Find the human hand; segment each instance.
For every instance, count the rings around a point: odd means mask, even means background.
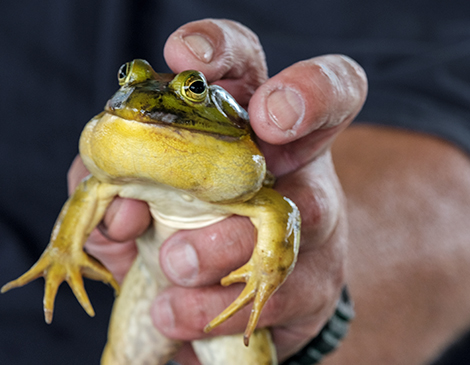
[[[361,108],[367,89],[365,76],[361,68],[350,59],[340,56],[325,56],[297,63],[268,80],[263,51],[256,36],[248,29],[237,23],[224,20],[205,20],[186,24],[171,35],[165,47],[165,59],[174,72],[190,69],[197,69],[203,72],[208,80],[225,88],[244,106],[248,106],[251,122],[267,161],[268,169],[277,176],[276,189],[298,205],[302,218],[301,248],[296,268],[284,284],[267,303],[258,325],[271,327],[280,360],[302,348],[320,329],[332,313],[343,283],[343,271],[347,238],[343,197],[332,163],[329,148],[335,136],[347,126]],[[175,285],[159,295],[153,306],[152,313],[155,325],[168,337],[186,340],[204,337],[203,327],[232,301],[241,289],[238,284],[224,289],[218,284],[221,278],[247,261],[253,250],[253,228],[247,218],[233,217],[203,229],[178,232],[164,243],[161,250],[161,264],[166,275]],[[97,257],[121,280],[135,255],[133,240],[149,226],[150,218],[146,204],[137,201],[117,199],[110,207],[100,228],[92,233],[86,246],[88,252]],[[250,310],[246,308],[227,323],[215,329],[210,335],[243,332]],[[198,364],[189,346],[184,346],[175,359],[182,364]],[[68,176],[72,186],[86,173],[80,160],[75,161]]]

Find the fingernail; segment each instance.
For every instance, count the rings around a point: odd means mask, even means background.
[[[156,298],[151,309],[151,313],[153,321],[156,326],[160,328],[164,328],[168,330],[174,328],[175,322],[174,313],[168,295],[162,294]]]
[[[197,253],[192,245],[186,242],[179,241],[171,245],[168,249],[166,258],[169,271],[173,280],[182,285],[190,283],[197,275],[199,271],[199,265]]]
[[[192,52],[195,56],[199,58],[202,62],[207,63],[211,62],[214,53],[212,45],[205,37],[195,34],[197,35],[192,35],[184,36],[183,39],[187,46]]]
[[[267,109],[272,120],[281,130],[286,131],[293,128],[303,115],[304,111],[304,103],[301,97],[294,91],[286,89],[281,89],[275,91],[269,95],[267,102]]]

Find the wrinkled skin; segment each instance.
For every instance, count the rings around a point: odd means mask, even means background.
[[[293,197],[304,217],[301,246],[297,268],[266,306],[260,320],[260,326],[271,326],[280,359],[295,352],[313,337],[331,314],[343,284],[345,252],[347,238],[343,196],[332,163],[329,148],[336,135],[348,125],[360,109],[365,98],[367,87],[364,72],[355,62],[343,56],[325,56],[297,63],[268,80],[263,52],[255,35],[239,24],[230,21],[208,20],[186,24],[169,37],[165,49],[165,59],[174,72],[190,69],[197,69],[204,73],[209,81],[223,86],[244,106],[248,105],[251,123],[267,160],[268,167],[277,177],[276,190]],[[167,336],[184,340],[206,337],[202,329],[209,319],[215,316],[235,298],[238,288],[223,288],[218,285],[220,278],[246,261],[252,246],[252,227],[249,221],[240,217],[234,217],[207,228],[191,232],[179,232],[163,244],[161,263],[166,276],[175,284],[156,299],[153,308],[153,319],[156,326]],[[100,259],[113,273],[118,280],[122,279],[135,254],[133,239],[145,230],[150,221],[147,206],[139,201],[115,199],[98,231],[92,233],[86,247],[89,252]],[[210,334],[217,335],[243,331],[249,311],[242,311],[240,315],[232,319],[229,325],[222,325]],[[70,170],[69,178],[71,189],[86,173],[78,158]],[[197,364],[190,346],[184,346],[175,359],[183,364]]]

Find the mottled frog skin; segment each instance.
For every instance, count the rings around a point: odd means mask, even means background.
[[[109,328],[108,341],[101,360],[101,364],[165,364],[178,349],[180,343],[166,338],[153,327],[149,311],[150,305],[157,293],[169,285],[159,266],[159,247],[168,236],[181,229],[192,229],[207,226],[234,214],[249,217],[257,230],[257,240],[250,261],[221,280],[222,285],[245,281],[246,286],[237,299],[203,329],[207,332],[225,321],[252,301],[252,311],[244,334],[193,341],[193,346],[202,364],[277,364],[274,350],[268,329],[256,329],[259,316],[266,302],[293,269],[299,248],[300,218],[295,204],[271,188],[263,156],[253,140],[247,114],[224,89],[208,84],[199,71],[186,71],[176,75],[156,73],[145,60],[135,60],[122,66],[118,74],[120,89],[107,103],[104,111],[95,117],[85,126],[80,139],[80,154],[90,173],[79,185],[64,205],[55,225],[49,243],[40,259],[28,272],[3,287],[2,292],[25,284],[41,276],[45,278],[44,312],[46,321],[51,323],[55,296],[59,286],[64,280],[68,282],[80,303],[91,316],[94,312],[83,285],[83,277],[100,280],[113,286],[118,294]],[[109,204],[117,196],[142,200],[148,203],[154,222],[137,241],[139,253],[121,288],[107,269],[83,250],[87,237],[102,219]]]

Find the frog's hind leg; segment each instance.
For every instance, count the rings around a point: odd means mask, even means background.
[[[155,242],[154,230],[152,229],[138,240],[139,254],[125,279],[121,289],[121,293],[115,302],[108,334],[108,341],[101,360],[101,365],[165,365],[179,349],[180,343],[165,337],[159,333],[153,324],[150,315],[150,307],[158,292],[162,290],[167,284],[163,274],[154,272],[158,270],[158,265],[150,266],[147,260],[158,261],[158,248]]]

